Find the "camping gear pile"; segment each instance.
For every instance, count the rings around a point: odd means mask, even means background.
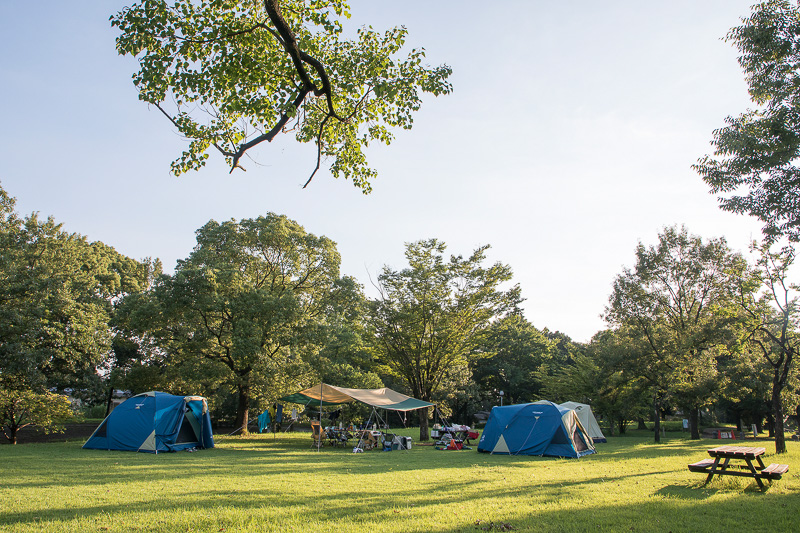
[[[133,396],[118,406],[105,418],[82,447],[88,449],[119,450],[155,453],[210,448],[214,447],[209,411],[205,398],[198,396],[176,396],[161,392],[152,391]]]
[[[437,439],[435,442],[435,448],[441,450],[471,450],[469,440],[478,438],[478,433],[471,431],[471,427],[464,425],[443,425],[436,423],[431,431],[431,436]],[[443,416],[439,413],[443,420],[445,420]]]
[[[471,450],[472,448],[465,445],[463,440],[458,438],[453,437],[448,433],[444,433],[435,443],[435,449],[440,450]]]
[[[436,445],[446,445],[451,441],[457,441],[467,445],[470,444],[469,440],[478,438],[480,434],[471,430],[470,426],[454,424],[452,425],[443,425],[436,423],[431,431],[431,436],[437,439]]]
[[[281,398],[281,401],[292,402],[304,405],[308,411],[309,406],[320,407],[319,419],[312,427],[313,446],[320,450],[329,432],[340,435],[328,441],[341,442],[342,433],[334,428],[322,428],[322,406],[333,406],[356,401],[373,407],[369,418],[359,431],[355,431],[354,436],[350,436],[350,432],[345,433],[344,444],[351,438],[358,436],[358,440],[352,452],[358,453],[371,449],[390,451],[397,449],[410,449],[411,440],[398,440],[395,434],[378,432],[378,428],[388,428],[386,421],[380,416],[378,409],[393,411],[406,412],[430,407],[434,404],[411,397],[388,388],[374,389],[352,389],[320,383],[321,384]],[[313,433],[315,424],[319,428],[317,434]]]

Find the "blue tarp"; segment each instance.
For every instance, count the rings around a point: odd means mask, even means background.
[[[204,398],[196,396],[176,396],[161,392],[148,392],[130,398],[114,409],[98,427],[82,448],[133,451],[140,451],[154,453],[195,448],[213,448],[214,444],[207,404]]]
[[[259,433],[263,433],[265,429],[269,427],[271,421],[268,409],[261,413],[258,417]]]
[[[538,455],[575,458],[595,452],[591,438],[581,424],[574,410],[560,407],[552,402],[542,401],[534,403],[494,407],[481,436],[477,451],[498,454],[525,455]]]

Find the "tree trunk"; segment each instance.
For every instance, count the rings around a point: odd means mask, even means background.
[[[775,427],[774,410],[774,406],[772,406],[772,410],[767,414],[767,421],[768,437],[772,439],[775,435]]]
[[[690,410],[690,439],[695,440],[700,440],[699,425],[699,408],[693,406]]]
[[[660,402],[656,399],[654,399],[654,443],[661,443],[661,409]]]
[[[610,417],[608,418],[609,424],[608,426],[609,436],[614,436],[614,426],[615,422],[614,422],[613,418]]]
[[[422,442],[428,441],[430,438],[429,426],[428,417],[428,409],[418,409],[420,426],[420,435],[419,440]]]
[[[780,395],[781,391],[779,387],[773,387],[772,396],[772,404],[774,423],[773,422],[774,430],[776,453],[787,453],[784,430],[784,424],[783,407]]]
[[[249,380],[241,377],[238,386],[239,398],[235,426],[241,429],[240,433],[244,435],[248,434],[250,392],[250,387]]]
[[[111,386],[110,386],[107,400],[107,404],[105,416],[107,417],[110,415],[111,411],[111,407],[113,404],[113,393],[114,389],[113,385]]]
[[[0,430],[2,430],[2,433],[10,443],[15,445],[17,442],[17,432],[19,428],[16,424],[12,424],[4,427],[0,424]]]
[[[637,421],[637,429],[640,430],[647,430],[647,427],[644,418],[638,416]]]

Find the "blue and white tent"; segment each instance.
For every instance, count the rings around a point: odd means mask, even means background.
[[[213,448],[214,445],[208,408],[205,398],[198,396],[176,396],[161,392],[148,392],[130,398],[118,406],[102,422],[82,447],[89,449],[136,451],[155,453],[196,448]]]
[[[575,458],[594,453],[595,449],[591,438],[583,426],[574,410],[562,407],[548,401],[541,401],[533,403],[494,407],[481,436],[477,451],[495,454],[524,455],[533,455]]]

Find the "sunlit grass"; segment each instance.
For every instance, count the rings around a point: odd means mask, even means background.
[[[790,472],[763,492],[752,480],[725,477],[703,487],[704,475],[687,471],[686,464],[707,457],[705,450],[721,441],[692,441],[673,437],[656,446],[649,435],[616,438],[598,446],[599,454],[576,460],[532,457],[492,456],[471,451],[440,451],[415,444],[410,451],[351,453],[351,449],[312,449],[309,433],[218,438],[218,448],[191,453],[149,454],[81,450],[81,442],[0,446],[0,530],[13,532],[54,531],[326,531],[415,532],[522,531],[795,531],[800,525],[800,444],[790,441],[788,454],[765,460],[790,464]]]

